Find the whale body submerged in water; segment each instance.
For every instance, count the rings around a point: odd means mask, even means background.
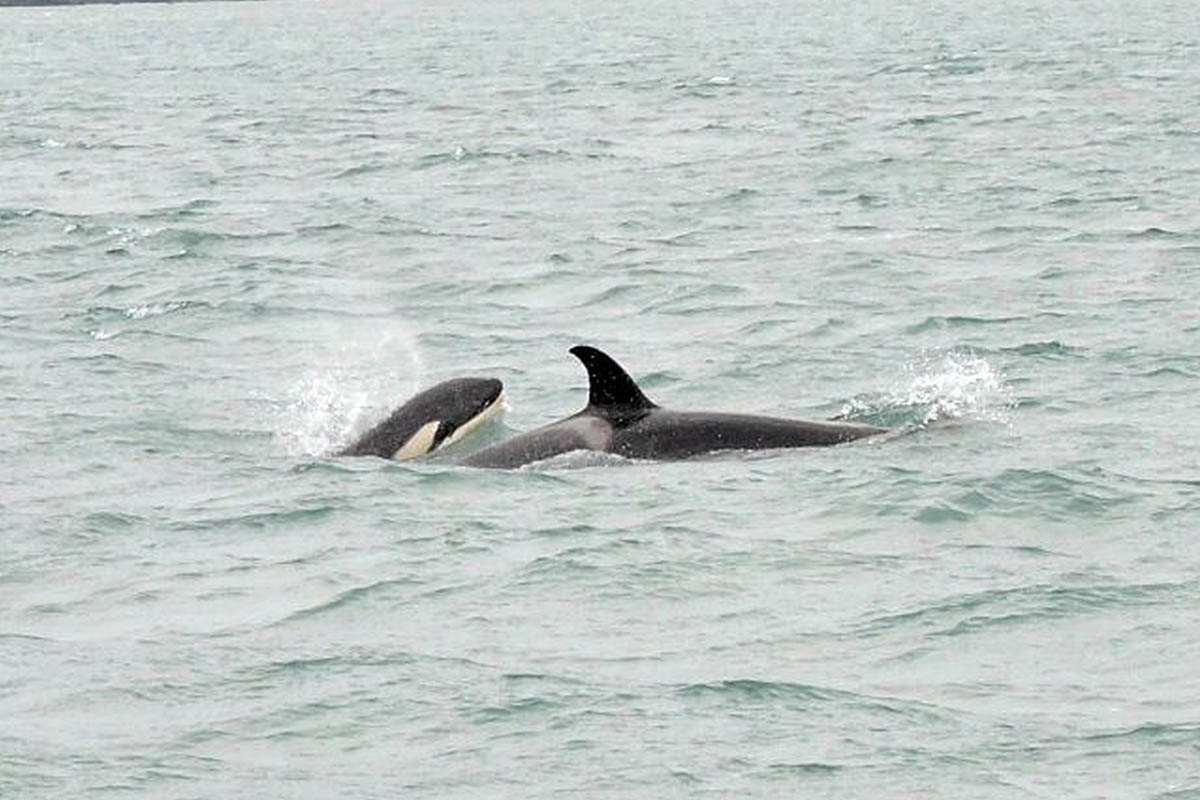
[[[423,455],[460,440],[491,418],[499,415],[503,409],[503,383],[496,378],[456,378],[438,384],[417,394],[347,447],[339,451],[338,455],[372,455],[387,459],[404,460]]]
[[[571,416],[468,455],[463,463],[471,466],[512,468],[574,450],[602,451],[634,459],[657,460],[681,459],[722,450],[748,450],[833,445],[885,432],[883,428],[828,422],[810,422],[763,416],[710,412],[676,411],[662,408],[647,398],[627,372],[607,354],[592,346],[576,346],[569,351],[583,363],[589,378],[588,406]]]
[[[514,468],[573,451],[598,451],[641,460],[674,460],[725,450],[752,450],[834,445],[884,433],[887,429],[866,425],[830,422],[813,422],[765,416],[714,412],[676,411],[662,408],[647,398],[627,372],[613,359],[597,348],[580,344],[569,351],[584,364],[590,382],[587,406],[571,416],[471,453],[459,462],[472,467]],[[502,386],[494,379],[473,378],[450,380],[422,392],[340,454],[347,455],[375,455],[407,459],[460,439],[497,411],[502,401]]]

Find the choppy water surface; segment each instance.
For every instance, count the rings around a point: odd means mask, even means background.
[[[1200,797],[1200,465],[1196,389],[1200,375],[1200,30],[1192,3],[552,3],[276,3],[0,9],[0,514],[0,795],[7,797],[584,797],[751,796]],[[459,374],[504,378],[511,408],[492,440],[570,414],[585,400],[584,374],[565,349],[583,341],[608,349],[664,406],[852,419],[896,427],[896,434],[835,449],[726,455],[661,465],[575,455],[515,473],[460,469],[450,456],[408,465],[327,455],[421,386]]]

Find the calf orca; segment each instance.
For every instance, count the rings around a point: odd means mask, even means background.
[[[574,415],[475,452],[460,462],[473,467],[513,468],[575,450],[601,451],[633,459],[679,459],[724,450],[749,450],[833,445],[883,433],[887,430],[873,426],[826,422],[812,422],[742,414],[670,411],[649,400],[625,370],[610,357],[594,347],[580,345],[569,351],[583,363],[589,377],[589,399],[586,407]]]
[[[388,459],[404,460],[426,454],[460,439],[503,409],[503,384],[495,378],[459,378],[446,381],[419,393],[405,403],[387,418],[361,436],[356,442],[340,451],[338,455],[372,455]]]

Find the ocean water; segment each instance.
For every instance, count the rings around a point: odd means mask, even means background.
[[[809,2],[457,0],[427,3],[346,1],[0,8],[0,798],[883,797],[1200,798],[1200,20],[1192,2]],[[511,408],[485,442],[565,416],[584,404],[586,379],[566,348],[585,341],[611,352],[661,405],[884,423],[894,434],[833,449],[726,454],[671,464],[574,455],[509,473],[456,467],[453,454],[405,464],[328,455],[423,385],[462,374],[502,377]]]

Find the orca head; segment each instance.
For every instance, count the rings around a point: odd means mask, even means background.
[[[597,413],[615,421],[628,421],[642,417],[652,409],[658,408],[657,404],[648,399],[627,372],[612,358],[597,348],[586,345],[577,345],[568,351],[581,361],[587,371],[589,380],[589,401],[585,412]]]
[[[434,442],[433,449],[455,443],[488,421],[501,415],[505,408],[502,382],[494,378],[459,378],[438,385],[444,387],[451,385],[441,406],[438,431]]]
[[[499,379],[470,377],[445,381],[417,394],[365,434],[354,444],[342,451],[342,455],[373,455],[389,459],[404,460],[420,456],[457,441],[503,411],[503,384]]]

